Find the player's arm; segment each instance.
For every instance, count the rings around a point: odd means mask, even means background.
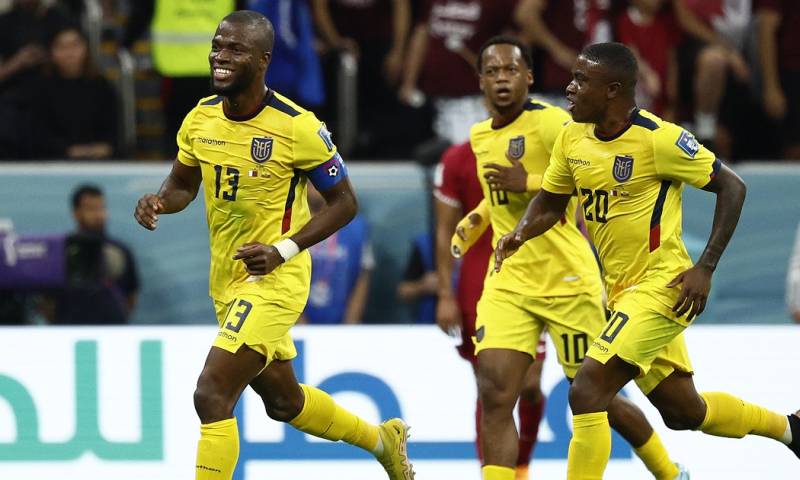
[[[694,266],[680,274],[667,285],[673,287],[683,284],[681,293],[673,309],[679,317],[688,312],[687,322],[704,311],[706,301],[711,287],[711,277],[736,228],[742,209],[746,193],[746,186],[742,179],[726,166],[721,164],[714,178],[702,189],[716,194],[716,202],[711,234],[704,251]]]
[[[758,44],[762,83],[764,87],[762,96],[766,112],[770,117],[779,119],[785,116],[787,108],[787,101],[781,85],[778,64],[777,33],[782,21],[780,12],[767,7],[760,7],[756,13],[758,24]]]
[[[524,215],[514,230],[508,234],[504,235],[498,242],[495,252],[495,271],[499,272],[503,261],[516,252],[524,242],[544,233],[557,223],[565,212],[572,194],[558,194],[542,189],[529,204]]]
[[[403,63],[405,51],[405,47],[409,33],[411,21],[411,9],[409,0],[392,0],[392,42],[391,47],[384,60],[384,73],[389,81],[393,84],[397,83],[402,72]]]
[[[538,0],[530,3],[530,16],[527,21],[523,24],[528,35],[532,36],[535,44],[546,50],[556,63],[563,68],[569,70],[577,57],[578,53],[558,39],[552,32],[544,20],[543,16],[547,6],[548,0]]]
[[[134,214],[138,223],[149,230],[156,230],[159,214],[175,213],[183,210],[196,196],[202,180],[201,170],[199,166],[189,166],[176,159],[173,164],[170,174],[167,176],[157,194],[146,194],[139,199]]]
[[[436,319],[437,324],[442,331],[448,334],[454,334],[461,325],[461,314],[455,296],[452,283],[454,260],[450,253],[451,236],[455,230],[461,215],[461,210],[459,206],[446,203],[437,195],[435,202],[436,226],[436,271],[438,279],[438,296],[439,300],[437,304]]]

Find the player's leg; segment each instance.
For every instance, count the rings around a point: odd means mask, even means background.
[[[528,299],[510,292],[492,289],[485,290],[478,304],[476,339],[478,385],[482,409],[480,430],[481,436],[481,447],[484,460],[482,471],[484,480],[514,480],[519,438],[513,416],[513,411],[519,397],[524,377],[536,354],[536,346],[542,330],[542,323],[534,318],[527,308]]]
[[[529,462],[537,440],[540,423],[543,415],[545,403],[545,397],[541,389],[541,377],[545,353],[545,345],[543,339],[538,344],[536,361],[529,368],[524,378],[518,402],[519,434],[518,453],[516,467],[516,480],[527,480]]]
[[[790,447],[794,453],[800,457],[800,438],[796,438],[800,432],[800,419],[794,414],[787,417],[724,392],[697,392],[690,373],[675,371],[663,380],[648,394],[648,398],[659,411],[668,427],[677,430],[699,430],[710,435],[733,438],[741,438],[747,435],[755,435],[774,439]]]
[[[469,362],[477,385],[477,359],[475,353],[475,346],[474,342],[476,315],[475,313],[467,313],[469,307],[461,302],[459,298],[462,315],[461,336],[461,344],[456,348],[460,356],[465,360]],[[483,460],[480,443],[481,402],[478,396],[475,402],[475,417],[474,415],[476,436],[475,444],[477,454],[481,464],[483,464]]]
[[[509,349],[490,348],[478,352],[478,375],[479,395],[482,407],[480,428],[481,436],[481,448],[484,460],[483,475],[484,480],[500,480],[513,479],[518,456],[518,445],[519,439],[513,415],[513,411],[519,397],[524,377],[533,359],[529,354]]]
[[[238,429],[236,419],[233,415],[233,409],[243,390],[264,366],[265,357],[244,346],[234,353],[215,347],[211,348],[202,372],[199,377],[194,395],[194,405],[201,422],[201,437],[198,443],[196,466],[196,480],[231,480],[238,459],[239,449]]]

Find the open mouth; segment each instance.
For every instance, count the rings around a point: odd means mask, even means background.
[[[219,81],[224,81],[229,79],[233,75],[233,71],[229,69],[220,67],[215,67],[213,70],[213,74],[214,80]]]
[[[567,110],[571,112],[572,112],[575,106],[575,102],[573,98],[567,97]]]
[[[510,97],[511,95],[511,91],[510,89],[505,87],[500,87],[502,88],[497,88],[495,91],[496,97],[502,99],[506,99]]]

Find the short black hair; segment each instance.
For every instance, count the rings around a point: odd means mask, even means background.
[[[621,43],[616,42],[595,43],[584,48],[580,54],[582,56],[588,60],[602,65],[607,68],[610,74],[615,81],[619,81],[622,85],[631,90],[635,87],[638,76],[638,66],[637,61],[633,53],[628,47]]]
[[[73,191],[71,199],[73,209],[76,209],[80,206],[81,202],[85,196],[91,196],[102,197],[103,193],[101,189],[97,186],[92,184],[81,184]]]
[[[275,33],[272,23],[263,14],[250,10],[239,10],[231,13],[224,17],[222,21],[240,24],[249,27],[260,35],[256,38],[257,46],[265,52],[271,53],[273,49]]]
[[[501,44],[506,44],[514,46],[519,49],[528,69],[531,70],[533,64],[531,52],[527,45],[517,38],[509,35],[499,35],[491,38],[484,43],[479,50],[477,57],[477,62],[476,67],[479,74],[482,70],[482,57],[485,51],[491,46]]]

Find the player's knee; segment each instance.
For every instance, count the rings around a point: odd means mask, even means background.
[[[703,421],[704,415],[700,412],[693,408],[685,408],[681,406],[670,406],[659,410],[665,425],[672,430],[694,430],[698,428]]]
[[[224,396],[210,385],[199,382],[194,394],[194,404],[196,412],[202,423],[209,423],[225,419],[230,417],[232,413],[232,407]]]
[[[507,411],[511,413],[518,397],[518,393],[513,391],[506,383],[497,381],[487,378],[481,378],[479,381],[479,396],[484,414],[492,415]]]
[[[302,397],[296,398],[290,398],[282,396],[280,397],[270,398],[269,401],[264,400],[264,403],[267,415],[273,420],[283,422],[289,422],[299,415],[303,407],[303,401]]]
[[[570,387],[568,398],[569,404],[573,414],[580,414],[607,410],[607,404],[604,405],[600,400],[603,396],[587,382],[582,382],[577,379]]]

